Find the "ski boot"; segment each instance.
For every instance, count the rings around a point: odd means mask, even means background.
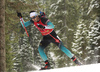
[[[39,70],[43,70],[50,69],[50,65],[47,59],[45,62],[45,65],[46,63],[45,67],[44,67]]]
[[[76,63],[74,64],[80,65],[78,66],[82,65],[75,57],[74,55],[71,59]]]

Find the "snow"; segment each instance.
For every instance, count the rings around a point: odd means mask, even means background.
[[[52,5],[51,3],[50,10],[55,4],[54,2]]]
[[[27,71],[30,72],[57,72],[55,71],[63,72],[61,71],[66,72],[100,72],[100,68],[99,70],[100,66],[100,63],[96,64],[92,64],[88,65],[76,66],[67,67],[55,69],[46,70],[36,71]]]
[[[36,65],[32,64],[33,67],[38,70],[40,69],[40,67]],[[28,72],[32,72],[34,71],[30,71]]]
[[[54,61],[58,59],[58,57],[55,57],[53,52],[50,52],[50,54]]]
[[[93,2],[96,0],[92,0],[90,5],[89,8],[89,12],[88,10],[87,15],[91,12],[94,7],[94,6]]]

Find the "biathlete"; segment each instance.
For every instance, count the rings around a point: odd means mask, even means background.
[[[22,14],[19,12],[17,12],[17,16],[20,18],[21,24],[23,27],[26,26],[24,27],[26,27],[32,24],[33,24],[37,27],[35,28],[39,28],[38,29],[41,33],[43,37],[43,39],[42,39],[38,48],[39,53],[45,63],[45,65],[42,69],[41,67],[41,70],[50,69],[50,64],[46,55],[44,51],[44,50],[51,42],[57,45],[61,51],[62,51],[70,58],[78,65],[82,65],[81,64],[71,52],[64,46],[62,42],[58,37],[54,30],[54,26],[50,20],[45,17],[45,13],[43,12],[40,13],[40,15],[36,14],[38,13],[34,11],[30,11],[30,17],[31,19],[29,21],[25,22],[22,17]],[[24,26],[23,26],[23,22],[24,24]]]

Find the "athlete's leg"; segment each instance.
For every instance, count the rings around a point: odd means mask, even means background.
[[[62,42],[60,42],[59,45],[57,45],[61,50],[62,51],[70,58],[74,57],[73,56],[73,54],[64,46]]]
[[[49,44],[51,43],[49,42],[47,37],[48,36],[44,37],[42,41],[40,43],[38,50],[40,55],[44,61],[45,62],[45,66],[40,69],[40,70],[49,69],[50,69],[50,65],[46,55],[44,51],[44,50],[48,45]]]
[[[47,59],[47,57],[45,53],[44,52],[44,47],[40,45],[39,46],[38,50],[41,57],[45,62]]]
[[[78,65],[82,65],[81,64],[71,52],[64,46],[60,39],[56,36],[55,38],[59,40],[60,42],[61,43],[56,42],[53,38],[52,42],[56,44],[61,50],[62,51],[70,58]],[[53,35],[52,34],[52,36],[53,36]]]
[[[53,31],[50,36],[52,37],[51,42],[57,45],[61,50],[62,51],[69,57],[72,58],[73,56],[73,55],[63,44],[55,32]],[[57,39],[61,42],[60,43],[55,41],[55,39]]]
[[[47,59],[47,57],[44,51],[44,50],[50,42],[46,41],[41,41],[38,49],[40,55],[43,60],[46,61]]]

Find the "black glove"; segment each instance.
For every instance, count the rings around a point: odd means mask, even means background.
[[[20,18],[22,18],[22,14],[19,12],[17,12],[17,16]]]
[[[45,27],[41,25],[38,25],[38,27],[44,29]]]

